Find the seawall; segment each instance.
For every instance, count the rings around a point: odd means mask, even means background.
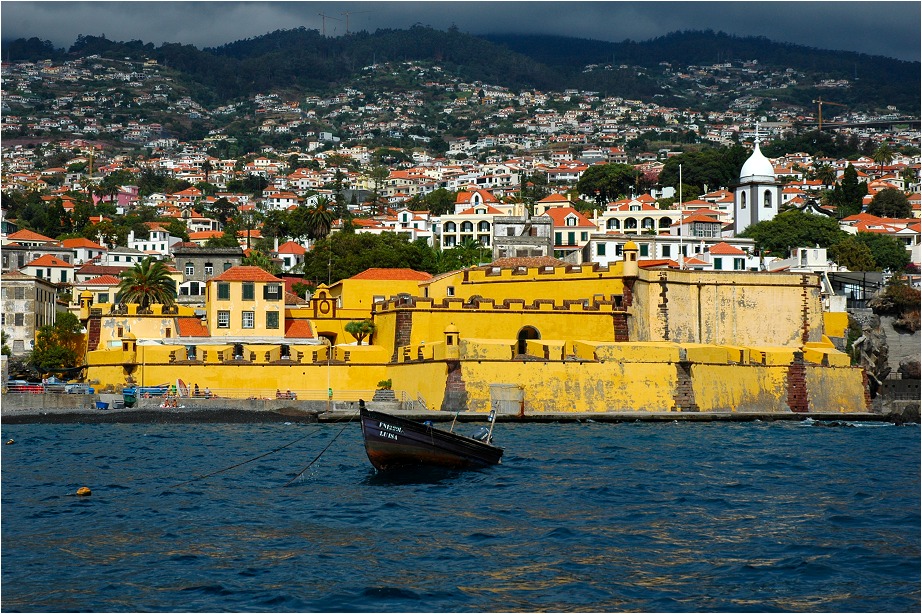
[[[342,423],[358,420],[357,403],[336,401],[328,407],[325,402],[313,401],[242,400],[224,399],[181,399],[181,408],[160,408],[158,399],[141,399],[135,407],[103,410],[96,409],[95,401],[117,396],[104,395],[4,394],[0,407],[0,420],[5,425],[47,423],[162,423],[167,424],[296,422],[307,423]],[[697,422],[720,421],[740,422],[799,421],[808,419],[838,423],[845,421],[906,422],[886,413],[868,411],[845,414],[838,412],[797,413],[789,411],[722,411],[700,412],[653,411],[645,412],[629,411],[583,412],[564,411],[535,413],[527,411],[523,414],[497,414],[497,422],[561,423],[584,422],[616,423],[627,422]],[[368,408],[402,415],[411,419],[439,422],[484,422],[487,418],[486,413],[470,411],[458,412],[406,409],[398,402],[368,402]]]

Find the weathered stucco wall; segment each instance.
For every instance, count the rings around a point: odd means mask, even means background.
[[[747,345],[769,345],[798,346],[805,341],[820,341],[823,333],[823,317],[819,281],[816,275],[719,272],[641,270],[633,288],[633,300],[629,322],[631,340],[655,341],[666,340],[681,342]]]

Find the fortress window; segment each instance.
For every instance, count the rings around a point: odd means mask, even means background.
[[[255,294],[255,288],[254,283],[250,282],[245,282],[242,286],[242,300],[254,300]]]
[[[217,298],[220,300],[230,300],[230,284],[226,282],[222,282],[218,284],[217,294],[218,294]]]
[[[596,251],[598,256],[605,256],[606,254],[606,244],[604,243],[597,243],[596,246]]]
[[[224,310],[219,310],[217,314],[217,328],[229,328],[230,320],[230,311]]]
[[[246,329],[250,329],[254,328],[255,322],[255,312],[251,311],[242,311],[242,328]]]
[[[267,311],[266,314],[266,329],[279,329],[279,313],[276,311]]]
[[[446,288],[446,295],[450,297],[455,295],[455,288],[452,286],[450,286]]]

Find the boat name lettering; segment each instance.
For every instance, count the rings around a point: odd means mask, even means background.
[[[386,438],[394,440],[398,439],[397,435],[393,433],[386,431],[382,430],[380,431],[379,432],[379,437]]]
[[[379,421],[379,429],[386,430],[398,433],[402,432],[402,428],[397,426],[390,425]]]

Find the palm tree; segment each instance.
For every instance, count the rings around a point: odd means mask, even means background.
[[[814,177],[822,181],[824,185],[831,186],[835,184],[836,176],[835,169],[829,164],[819,164],[814,170]]]
[[[171,307],[175,302],[176,294],[175,284],[165,264],[158,260],[149,257],[136,264],[132,269],[120,273],[121,280],[118,287],[119,302],[123,304],[134,303],[139,305],[139,309],[146,309],[153,304],[160,304]]]
[[[882,143],[875,151],[872,155],[872,159],[879,164],[879,169],[882,176],[883,173],[883,166],[888,165],[894,160],[894,152],[890,146],[886,143]]]
[[[330,202],[328,198],[324,197],[319,197],[315,206],[308,209],[307,213],[308,217],[307,222],[309,236],[315,239],[321,239],[330,234],[334,218],[334,214],[330,207]]]

